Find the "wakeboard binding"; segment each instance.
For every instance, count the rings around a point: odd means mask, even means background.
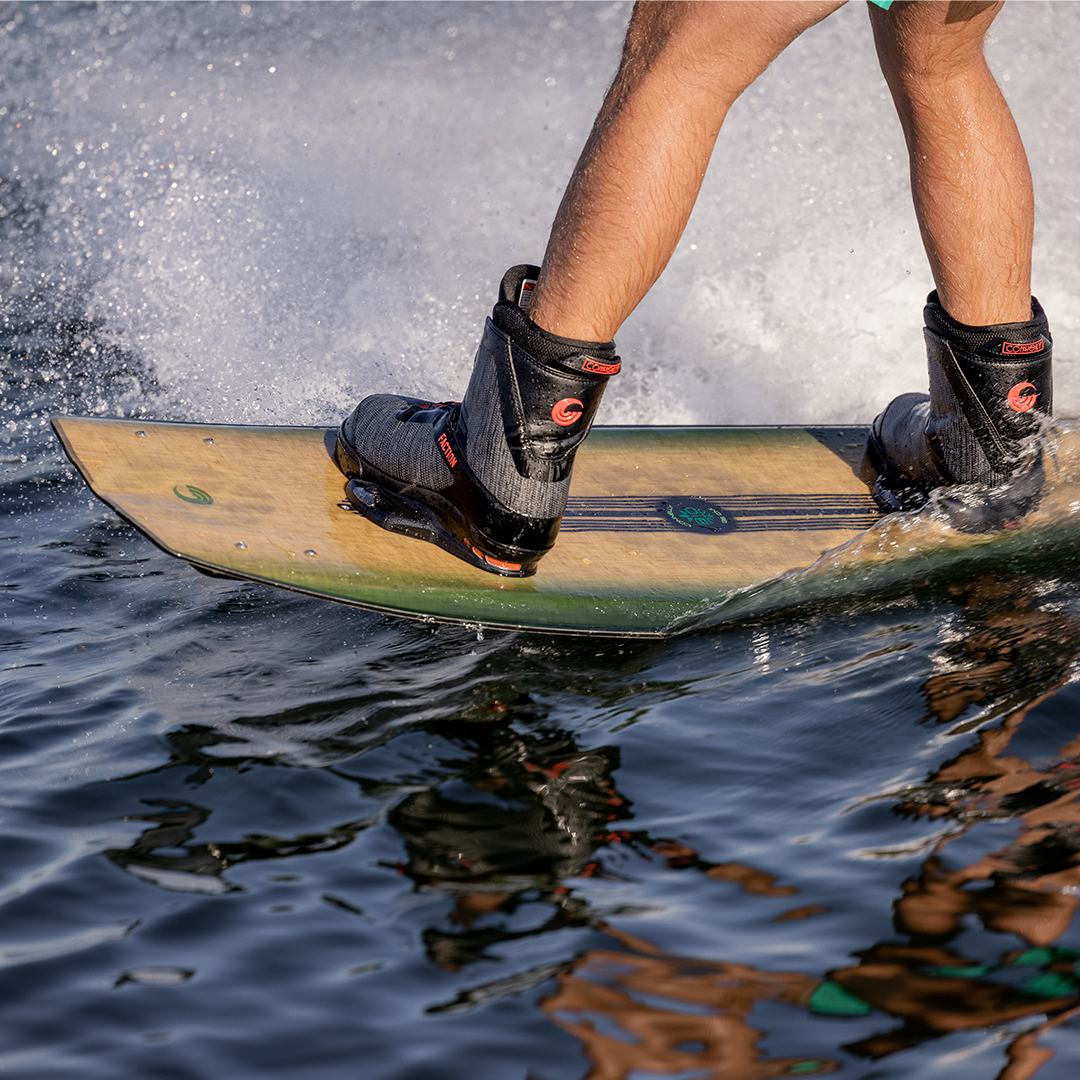
[[[540,268],[522,264],[508,270],[501,283],[499,299],[485,325],[468,387],[462,401],[436,403],[395,395],[374,395],[364,398],[338,431],[336,464],[347,477],[346,496],[357,511],[380,527],[430,542],[473,565],[502,576],[525,577],[535,573],[539,559],[553,546],[567,501],[575,452],[589,432],[607,380],[621,368],[613,343],[594,343],[562,338],[542,330],[525,314]]]
[[[924,312],[930,394],[907,393],[895,398],[874,421],[867,445],[868,460],[878,473],[874,496],[885,511],[918,509],[928,502],[932,492],[964,485],[963,491],[938,493],[937,501],[956,527],[973,532],[988,532],[1011,525],[1038,506],[1044,476],[1039,436],[1052,414],[1052,341],[1045,314],[1034,296],[1030,321],[974,327],[957,322],[944,311],[935,292],[929,295]]]

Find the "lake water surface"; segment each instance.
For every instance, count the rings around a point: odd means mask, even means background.
[[[0,10],[0,586],[0,1071],[13,1077],[634,1080],[795,1076],[1063,1080],[1079,1073],[1080,851],[1080,548],[926,570],[915,581],[652,642],[580,639],[420,625],[204,575],[164,555],[90,495],[47,428],[56,413],[331,426],[368,387],[445,396],[459,391],[502,268],[540,255],[548,222],[617,57],[628,6],[539,4],[5,5]],[[891,394],[924,385],[918,310],[929,285],[907,199],[902,140],[874,64],[865,13],[853,5],[805,36],[733,110],[699,207],[668,274],[619,339],[627,366],[605,401],[604,423],[865,423]],[[1018,3],[1002,14],[989,52],[1025,134],[1040,200],[1035,284],[1055,330],[1059,412],[1080,413],[1080,249],[1073,49],[1080,8]]]

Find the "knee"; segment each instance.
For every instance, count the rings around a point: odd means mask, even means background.
[[[845,0],[782,0],[773,3],[733,0],[721,3],[686,0],[639,0],[633,11],[624,46],[622,70],[648,68],[662,60],[687,74],[741,90],[750,84],[801,33],[844,4]]]
[[[883,73],[895,92],[914,91],[920,86],[936,84],[985,66],[982,47],[985,37],[1004,0],[989,0],[985,2],[958,2],[946,0],[902,0],[887,11],[871,7],[871,16],[878,55]]]

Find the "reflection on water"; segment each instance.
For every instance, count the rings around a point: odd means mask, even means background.
[[[818,983],[813,977],[796,973],[759,971],[745,964],[711,962],[667,955],[635,936],[608,928],[624,950],[597,949],[585,954],[570,972],[559,975],[559,989],[540,1004],[543,1011],[555,1023],[581,1040],[592,1065],[590,1080],[620,1080],[633,1072],[672,1073],[750,1080],[786,1075],[817,1075],[835,1070],[837,1062],[808,1058],[764,1059],[757,1045],[763,1033],[746,1023],[757,1002],[774,1001],[805,1009]]]
[[[381,739],[355,724],[355,702],[341,705],[337,723],[319,715],[325,754],[335,745],[341,765],[329,769],[385,810],[295,836],[246,834],[240,840],[204,839],[212,812],[194,802],[147,798],[145,812],[127,816],[144,827],[128,846],[103,852],[112,864],[155,886],[211,896],[241,890],[225,873],[241,864],[289,858],[297,872],[306,858],[347,848],[370,828],[391,828],[403,854],[380,864],[407,879],[417,896],[441,901],[417,935],[431,964],[447,974],[464,975],[529,943],[530,956],[548,940],[562,953],[500,978],[467,981],[454,995],[426,1006],[428,1016],[461,1016],[537,990],[536,1008],[553,1026],[580,1041],[590,1080],[627,1080],[651,1074],[739,1079],[832,1073],[850,1059],[886,1059],[960,1032],[999,1031],[1004,1042],[1001,1080],[1028,1078],[1054,1057],[1038,1040],[1080,1012],[1080,951],[1058,944],[1071,927],[1080,896],[1080,731],[1053,755],[1032,762],[1014,749],[1025,721],[1065,683],[1080,646],[1080,621],[1055,605],[1040,606],[1032,580],[993,576],[953,585],[954,613],[920,693],[932,725],[952,725],[944,760],[919,781],[880,797],[901,820],[935,822],[938,838],[892,900],[893,933],[873,942],[847,937],[855,962],[817,971],[694,956],[661,947],[626,927],[640,909],[633,903],[597,905],[587,883],[620,883],[646,865],[670,876],[729,885],[770,924],[813,927],[833,906],[806,901],[774,861],[710,860],[684,839],[636,824],[634,803],[617,785],[622,753],[617,742],[597,743],[555,722],[544,696],[501,681],[473,688],[442,718],[415,727],[439,753],[373,772],[371,748],[406,736],[391,717]],[[172,732],[173,756],[164,771],[181,768],[197,790],[221,767],[246,768],[252,759],[227,754],[257,745],[259,721],[231,724],[232,736],[194,725]],[[761,1008],[774,1005],[839,1024],[833,1052],[772,1053]],[[987,847],[977,825],[1010,825],[1005,846]],[[596,943],[567,956],[563,943],[568,931],[588,931]],[[346,748],[348,729],[370,752],[356,759]],[[322,899],[358,916],[364,909],[329,893]],[[676,701],[688,688],[676,679],[663,687]],[[843,1023],[859,1020],[860,1037],[845,1040]],[[981,931],[996,934],[989,957]],[[972,737],[972,709],[985,725]]]
[[[978,744],[949,761],[895,805],[896,813],[950,818],[965,825],[941,841],[895,902],[895,927],[908,941],[885,941],[857,951],[858,964],[815,976],[674,956],[625,931],[603,927],[625,950],[591,949],[558,974],[558,990],[539,1003],[544,1015],[581,1040],[592,1066],[589,1080],[620,1080],[640,1072],[734,1078],[808,1075],[836,1069],[837,1062],[807,1058],[764,1059],[757,1045],[762,1033],[746,1023],[757,1001],[776,1001],[830,1016],[863,1016],[874,1010],[901,1021],[901,1025],[844,1047],[857,1057],[881,1058],[954,1031],[990,1028],[1036,1014],[1051,1018],[1011,1039],[1001,1080],[1029,1076],[1054,1055],[1037,1045],[1037,1036],[1080,1012],[1080,953],[1052,945],[1069,928],[1080,895],[1080,814],[1074,800],[1080,785],[1080,734],[1040,769],[1008,753],[1010,739],[1033,707],[1057,690],[1080,647],[1080,621],[1031,606],[1031,582],[986,578],[952,590],[962,602],[965,627],[945,651],[941,669],[922,686],[934,721],[952,723],[974,704],[1035,692],[997,726],[979,733]],[[595,840],[633,838],[676,867],[739,883],[752,895],[791,895],[796,889],[775,888],[773,876],[740,864],[708,866],[686,845],[625,832],[604,836],[593,827]],[[947,869],[942,852],[975,818],[1015,819],[1021,834],[1007,847],[958,870]],[[949,944],[963,934],[966,914],[987,929],[1016,936],[1026,947],[1006,949],[994,965],[982,965]],[[516,893],[508,891],[460,898],[454,915],[470,929],[473,914],[512,910]],[[452,841],[452,825],[441,838],[450,850],[475,843],[482,830]],[[777,918],[800,918],[821,912],[813,907],[795,909]],[[487,1000],[493,988],[470,994],[473,1000]],[[581,836],[567,825],[567,845]],[[598,794],[614,791],[606,782],[595,786]],[[627,804],[617,796],[608,801],[622,810]],[[583,872],[597,872],[595,860]]]
[[[950,818],[965,825],[941,841],[895,902],[895,926],[908,942],[887,941],[856,951],[859,964],[827,973],[823,980],[792,973],[765,973],[737,964],[709,963],[665,955],[642,940],[608,929],[628,951],[590,950],[560,980],[559,990],[540,1006],[553,1021],[582,1039],[593,1066],[589,1080],[622,1080],[638,1069],[662,1073],[701,1068],[700,1076],[744,1078],[813,1073],[833,1068],[836,1063],[811,1060],[762,1060],[754,1047],[761,1033],[744,1023],[757,1000],[777,1000],[829,1016],[861,1016],[877,1010],[901,1021],[901,1026],[845,1046],[851,1054],[877,1059],[956,1030],[991,1028],[1033,1014],[1051,1018],[1011,1040],[1001,1080],[1030,1076],[1054,1055],[1036,1044],[1038,1035],[1080,1013],[1080,953],[1052,945],[1069,928],[1080,894],[1080,813],[1074,800],[1080,785],[1080,734],[1040,769],[1007,752],[1014,733],[1032,709],[1060,686],[1080,647],[1080,622],[1058,612],[1033,609],[1030,582],[987,578],[956,588],[968,630],[952,641],[941,669],[922,686],[934,720],[945,724],[994,697],[1028,697],[998,725],[980,733],[977,745],[947,762],[895,807],[898,813]],[[963,869],[949,870],[941,852],[977,818],[1015,819],[1021,834],[1003,850],[987,854]],[[1006,949],[995,965],[981,965],[949,944],[962,935],[967,914],[987,929],[1016,936],[1026,947]],[[704,1006],[704,1015],[689,1016],[681,1005]]]
[[[103,852],[113,864],[141,879],[165,888],[198,893],[217,894],[237,889],[221,876],[227,867],[250,861],[278,859],[332,850],[350,843],[364,823],[342,825],[324,833],[288,839],[257,835],[247,836],[240,842],[191,843],[193,832],[209,818],[210,812],[196,806],[169,800],[147,800],[150,806],[161,806],[159,812],[128,816],[128,820],[154,823],[130,846],[122,850],[112,849]]]

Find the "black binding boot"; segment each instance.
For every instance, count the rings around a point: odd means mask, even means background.
[[[991,531],[1023,516],[1037,506],[1044,476],[1037,436],[1052,413],[1051,340],[1045,313],[1033,297],[1031,321],[975,327],[956,322],[943,310],[934,291],[929,297],[924,312],[931,395],[908,393],[897,398],[875,419],[868,443],[868,458],[879,473],[874,494],[885,510],[916,509],[925,504],[932,489],[957,484],[975,484],[987,490],[948,500],[955,527],[974,532]]]
[[[485,327],[466,394],[461,402],[433,403],[389,394],[364,398],[339,430],[336,461],[349,479],[345,492],[356,509],[381,527],[431,542],[473,565],[504,576],[523,577],[535,574],[537,561],[553,546],[566,503],[575,451],[589,431],[607,379],[621,368],[612,343],[591,343],[561,338],[540,329],[524,314],[540,268],[524,265],[511,268],[503,278],[499,299]]]

